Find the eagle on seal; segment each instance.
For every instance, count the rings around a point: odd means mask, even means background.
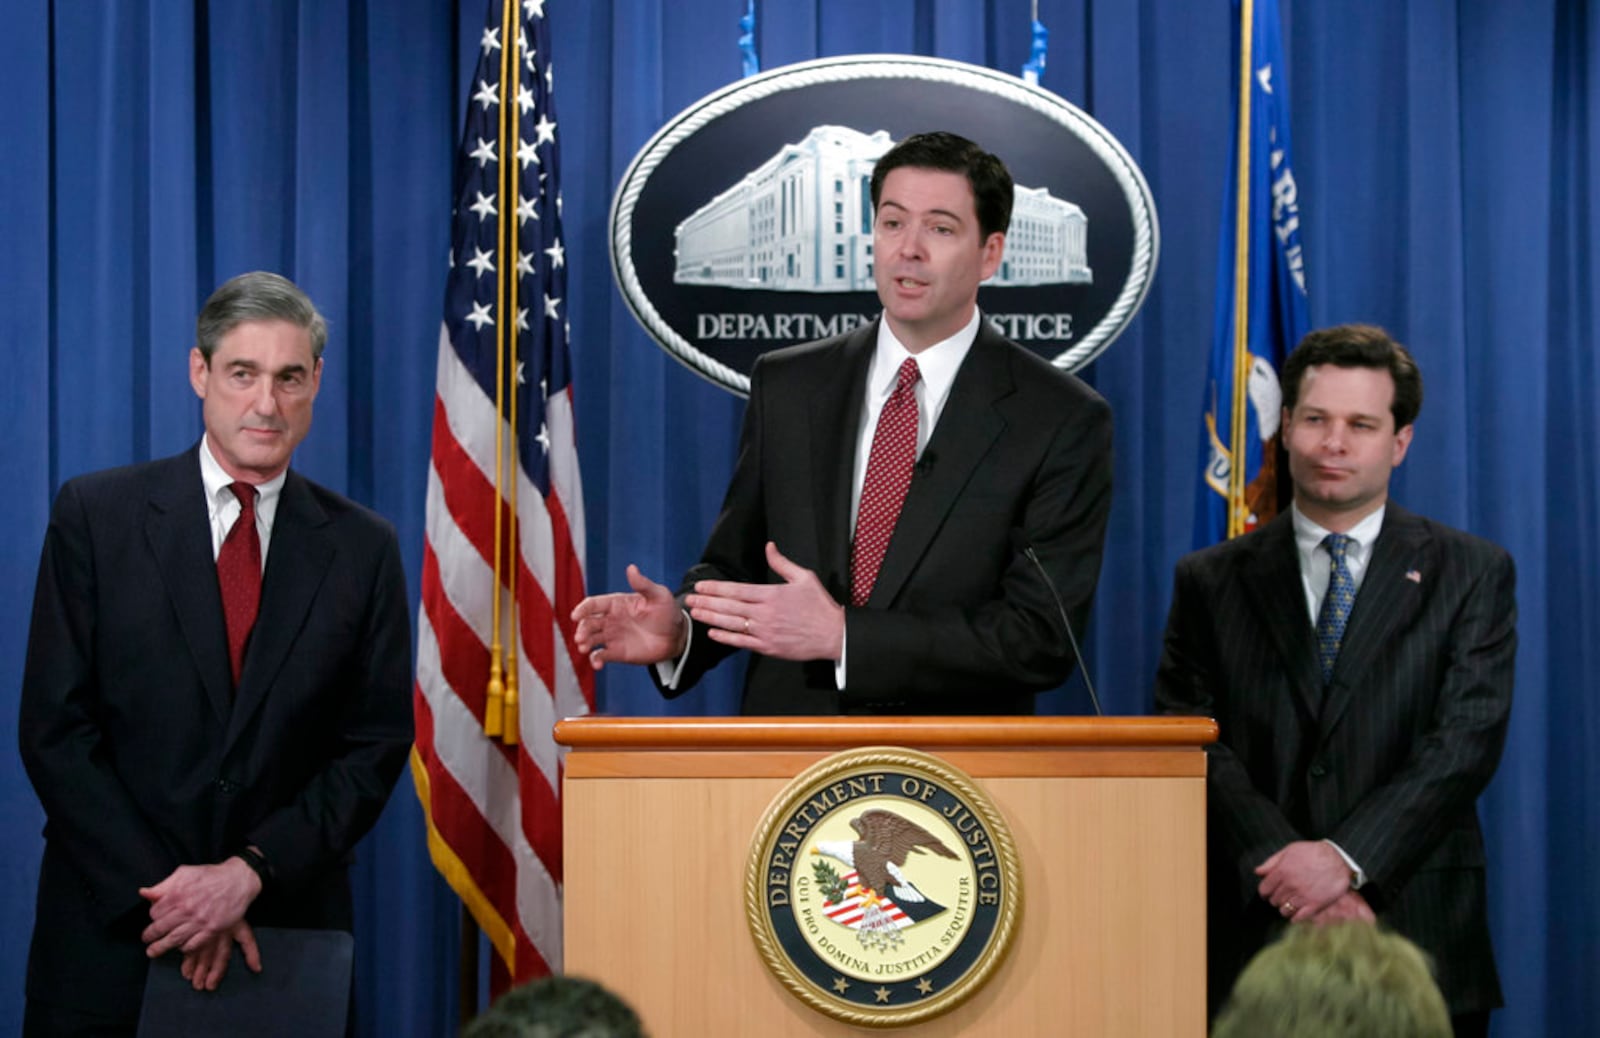
[[[851,844],[841,841],[819,841],[814,851],[832,857],[855,869],[861,886],[872,895],[890,899],[915,921],[942,911],[943,907],[932,902],[905,877],[901,870],[912,853],[931,853],[953,860],[959,860],[959,856],[923,827],[893,812],[882,809],[871,809],[849,822],[859,838]]]

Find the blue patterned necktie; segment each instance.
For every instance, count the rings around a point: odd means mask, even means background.
[[[1325,686],[1330,683],[1355,596],[1355,586],[1346,556],[1353,539],[1347,535],[1334,533],[1328,535],[1322,542],[1332,559],[1328,586],[1321,605],[1316,627],[1316,633],[1323,680]]]

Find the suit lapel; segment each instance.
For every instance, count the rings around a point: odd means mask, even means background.
[[[1317,718],[1322,698],[1320,666],[1317,659],[1314,633],[1308,616],[1291,515],[1286,511],[1264,528],[1242,570],[1247,597],[1275,645],[1300,705],[1308,718]]]
[[[274,521],[263,582],[259,614],[248,647],[226,739],[230,745],[262,702],[306,620],[309,608],[328,570],[335,549],[326,529],[328,520],[301,477],[289,471]]]
[[[221,601],[197,448],[168,461],[153,479],[146,506],[145,533],[210,704],[219,721],[228,718],[231,707],[231,673]]]
[[[836,574],[838,586],[829,586],[829,591],[841,600],[848,600],[850,579],[851,513],[853,502],[853,468],[866,389],[865,383],[877,337],[878,322],[874,321],[858,330],[842,344],[840,361],[829,365],[830,373],[812,403],[810,437],[813,492],[817,505],[816,512],[819,572],[825,577]]]
[[[1433,546],[1423,524],[1413,515],[1391,502],[1387,507],[1382,528],[1351,611],[1323,711],[1322,726],[1324,732],[1331,731],[1345,712],[1376,658],[1396,632],[1412,620],[1423,599],[1424,581],[1437,578]]]
[[[1007,425],[994,404],[1014,391],[1003,338],[981,319],[977,338],[958,372],[941,415],[922,456],[932,464],[913,478],[868,604],[871,608],[887,608],[904,586],[976,468]]]

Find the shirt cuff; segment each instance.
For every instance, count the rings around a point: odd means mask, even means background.
[[[1367,876],[1356,861],[1341,847],[1331,839],[1324,839],[1323,842],[1333,848],[1345,862],[1352,873],[1351,884],[1351,890],[1359,890],[1367,883]]]
[[[664,660],[654,664],[657,677],[664,689],[677,691],[682,671],[690,652],[693,635],[693,624],[686,610],[682,612],[686,626],[686,636],[684,650],[676,660]]]
[[[841,634],[841,647],[839,660],[835,663],[834,674],[837,690],[842,691],[846,688],[846,669],[848,634],[848,623],[846,622],[844,630]]]

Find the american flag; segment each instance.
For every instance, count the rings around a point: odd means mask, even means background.
[[[582,490],[575,444],[557,136],[549,30],[542,0],[490,0],[457,166],[451,252],[437,370],[414,708],[417,727],[412,772],[426,817],[432,860],[471,911],[515,982],[561,969],[561,757],[551,735],[555,720],[592,711],[593,671],[574,645],[570,611],[584,595]]]

